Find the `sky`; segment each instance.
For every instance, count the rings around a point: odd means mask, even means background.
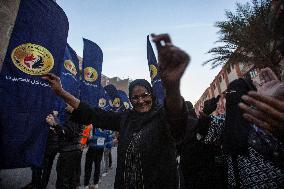
[[[181,86],[181,93],[185,100],[189,100],[194,104],[210,84],[221,69],[221,66],[212,70],[210,64],[203,66],[201,64],[212,57],[212,55],[205,53],[217,44],[214,42],[218,40],[218,29],[214,25],[216,21],[221,21],[225,20],[225,10],[235,10],[236,0],[134,0],[58,0],[56,1],[65,12],[69,21],[69,31],[68,42],[81,58],[83,54],[83,42],[82,38],[86,38],[94,42],[100,46],[104,55],[104,59],[102,67],[102,73],[109,77],[113,77],[117,76],[123,79],[129,78],[132,79],[144,78],[150,81],[150,75],[147,61],[146,36],[152,33],[158,34],[162,33],[166,33],[170,34],[173,44],[186,51],[191,57],[191,61],[182,79]],[[237,2],[244,3],[250,0],[238,0]],[[154,49],[156,47],[152,44]]]

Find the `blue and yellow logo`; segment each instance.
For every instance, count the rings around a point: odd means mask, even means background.
[[[98,105],[100,108],[104,108],[106,105],[106,99],[102,98],[100,98],[99,101]]]
[[[155,65],[151,64],[150,67],[150,76],[152,80],[157,76],[158,72],[158,70]]]
[[[12,51],[11,58],[14,64],[18,69],[27,74],[32,75],[42,75],[48,73],[53,68],[54,64],[54,59],[51,53],[45,48],[39,45],[30,43],[26,43],[18,46]]]
[[[86,81],[93,82],[97,80],[98,76],[97,72],[94,68],[90,67],[86,67],[84,70],[84,77]]]
[[[115,98],[112,103],[113,107],[119,108],[120,106],[120,99],[119,98]]]
[[[77,72],[75,64],[70,60],[65,60],[64,63],[65,70],[66,69],[72,74],[75,76],[77,75]]]
[[[123,102],[124,105],[126,109],[129,109],[130,107],[129,103],[127,102]]]

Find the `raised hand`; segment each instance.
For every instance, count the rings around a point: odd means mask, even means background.
[[[53,126],[57,124],[53,115],[51,114],[49,114],[46,118],[46,122],[51,126]]]
[[[168,34],[164,34],[158,35],[152,34],[152,39],[153,41],[156,45],[158,53],[158,57],[159,69],[162,81],[163,81],[165,88],[172,87],[173,87],[178,84],[179,85],[180,80],[186,68],[189,63],[190,59],[189,55],[185,52],[172,44],[171,40]]]
[[[240,108],[244,110],[243,117],[249,121],[264,129],[268,130],[276,135],[283,137],[284,133],[284,82],[279,80],[274,72],[269,68],[265,68],[260,71],[260,79],[264,83],[258,88],[257,92],[250,91],[247,95],[242,96],[242,98],[246,104],[242,103],[239,104]]]
[[[54,90],[57,95],[60,95],[63,91],[63,89],[61,83],[60,78],[55,75],[51,73],[49,73],[45,75],[41,78],[43,79],[47,81],[48,81],[48,82],[51,86],[53,90]]]
[[[284,99],[284,81],[280,81],[277,77],[275,73],[269,68],[264,68],[263,70],[262,68],[259,75],[260,79],[263,83],[261,86],[259,86],[257,90],[258,94],[260,94],[266,96],[271,96],[275,97],[279,99],[280,98]]]
[[[182,50],[174,46],[171,42],[169,35],[167,34],[156,35],[152,34],[152,38],[156,46],[158,53],[158,57],[159,69],[162,81],[165,88],[166,94],[165,106],[167,107],[168,111],[173,114],[177,114],[183,112],[183,99],[180,93],[180,80],[189,62],[190,58],[188,54]]]
[[[76,109],[79,105],[80,104],[80,100],[75,97],[74,96],[63,89],[60,80],[60,78],[55,75],[51,73],[48,73],[41,78],[45,80],[51,85],[51,87],[57,95],[61,97],[64,101],[72,107]]]

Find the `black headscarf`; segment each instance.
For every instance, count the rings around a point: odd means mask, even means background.
[[[129,95],[130,99],[134,88],[134,87],[138,86],[142,86],[146,88],[147,92],[149,92],[151,95],[153,102],[153,107],[157,106],[156,98],[154,94],[153,95],[153,90],[151,85],[147,80],[143,79],[137,79],[133,81],[132,81],[129,86]]]
[[[129,84],[129,97],[131,98],[134,87],[139,86],[145,87],[148,93],[150,93],[152,98],[152,106],[150,111],[149,112],[139,113],[135,111],[131,111],[130,113],[131,115],[131,119],[127,120],[131,122],[133,122],[129,124],[133,127],[127,129],[130,129],[136,132],[140,131],[143,126],[143,122],[144,124],[145,120],[149,120],[154,115],[158,108],[156,103],[155,102],[155,98],[152,92],[152,88],[150,83],[147,80],[143,79],[136,79]]]
[[[132,93],[133,90],[135,86],[141,86],[145,87],[147,91],[151,94],[152,94],[152,89],[151,85],[147,80],[143,79],[137,79],[133,81],[132,81],[129,86],[129,97],[131,97]]]
[[[248,133],[250,128],[248,122],[242,117],[243,111],[239,108],[238,104],[242,102],[241,96],[247,94],[247,92],[252,90],[256,90],[255,86],[253,85],[251,80],[244,78],[240,78],[230,83],[227,89],[226,96],[226,117],[225,121],[224,140],[224,148],[226,152],[237,155],[246,153],[248,148]]]

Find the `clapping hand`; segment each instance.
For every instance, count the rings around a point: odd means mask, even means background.
[[[263,73],[266,72],[266,78],[270,78],[269,80],[265,79],[266,81],[258,90],[257,92],[250,91],[247,95],[242,96],[242,99],[248,104],[241,103],[239,104],[240,108],[244,111],[243,117],[249,121],[256,124],[258,126],[265,129],[282,138],[283,138],[284,134],[284,81],[279,81],[276,75],[269,69],[267,68],[261,71],[260,78],[262,79],[264,78]]]

